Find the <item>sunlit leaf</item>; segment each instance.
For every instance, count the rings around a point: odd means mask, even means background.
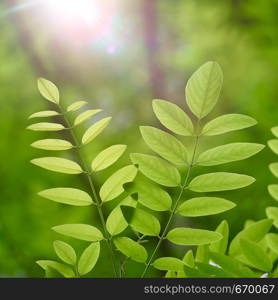
[[[218,99],[221,90],[223,79],[223,74],[221,69],[219,65],[215,62],[207,62],[200,67],[190,78],[187,83],[185,91],[186,95],[186,100],[189,107],[196,117],[200,119],[206,116],[214,107]]]
[[[41,122],[39,123],[33,124],[28,126],[27,129],[34,131],[60,131],[65,129],[65,128],[62,124],[56,123]]]
[[[184,256],[182,261],[185,262],[183,263],[191,267],[194,267],[195,262],[192,250],[188,250]]]
[[[278,184],[270,184],[272,185],[268,185],[268,191],[271,196],[276,200],[278,201]]]
[[[222,221],[216,229],[216,233],[217,232],[221,234],[223,238],[220,240],[214,243],[211,243],[209,246],[210,250],[214,252],[225,254],[225,252],[226,252],[229,239],[229,226],[227,222],[226,220]]]
[[[85,101],[77,101],[73,103],[67,107],[67,111],[69,112],[71,111],[75,111],[79,109],[88,103]]]
[[[94,242],[99,241],[103,239],[103,235],[102,234],[97,228],[90,225],[84,224],[66,224],[62,225],[54,226],[52,229],[56,232],[63,235],[71,237],[77,239]]]
[[[100,152],[95,158],[92,162],[91,167],[93,171],[99,171],[104,169],[110,166],[116,162],[122,155],[126,149],[126,145],[113,145]]]
[[[64,264],[56,262],[57,261],[47,260],[40,260],[36,262],[39,266],[45,270],[46,270],[47,266],[48,267],[52,268],[61,274],[65,277],[67,278],[71,278],[75,277],[75,275],[72,269],[68,266]]]
[[[212,197],[197,197],[199,198],[194,198],[187,200],[178,207],[177,211],[179,214],[183,216],[194,217],[202,216],[211,215],[217,214],[228,210],[231,209],[236,206],[233,202],[227,200],[222,198]]]
[[[165,278],[178,278],[177,275],[178,274],[174,271],[167,271],[165,275]]]
[[[105,181],[101,188],[99,193],[102,201],[105,202],[112,200],[118,196],[123,192],[124,192],[123,185],[124,184],[128,182],[131,182],[135,177],[137,173],[137,168],[132,165],[129,165],[122,168],[117,171]]]
[[[226,163],[245,159],[254,155],[263,149],[265,146],[260,144],[250,143],[231,143],[225,145],[219,146],[208,150],[200,154],[196,163],[203,166],[210,166],[222,164]]]
[[[87,129],[82,138],[82,144],[87,144],[89,143],[96,137],[107,127],[110,122],[112,118],[111,117],[107,117],[97,122]]]
[[[232,273],[225,271],[222,269],[216,266],[212,265],[208,263],[196,262],[196,266],[198,269],[198,271],[203,273],[207,274],[207,277],[225,278],[229,278],[234,277]]]
[[[273,175],[278,178],[278,162],[274,162],[276,163],[271,163],[269,166],[269,168]]]
[[[155,152],[165,159],[175,164],[180,165],[187,165],[187,150],[179,140],[170,134],[163,131],[159,129],[149,126],[141,126],[140,129],[143,138],[147,145]]]
[[[60,273],[54,269],[49,266],[46,266],[45,271],[45,278],[64,278],[64,276]]]
[[[273,127],[271,128],[271,132],[272,132],[274,136],[278,138],[278,126]]]
[[[43,111],[37,112],[31,115],[31,117],[30,115],[28,119],[36,118],[41,117],[48,117],[55,116],[59,115],[59,113],[55,111],[49,110],[47,111]]]
[[[79,174],[83,172],[80,166],[75,162],[67,159],[55,157],[42,157],[44,158],[39,158],[31,160],[31,163],[43,168],[56,172],[68,174]]]
[[[159,270],[163,270],[168,271],[168,270],[173,271],[183,271],[184,264],[183,261],[177,258],[173,257],[163,257],[156,259],[153,263],[153,267]]]
[[[273,224],[277,229],[278,227],[278,207],[267,207],[266,210],[266,214],[268,218],[273,219]]]
[[[65,204],[73,205],[78,206],[87,206],[92,204],[93,202],[89,194],[81,190],[73,188],[54,188],[50,189],[44,190],[38,193],[40,196],[53,201]]]
[[[177,169],[173,166],[164,160],[158,157],[150,155],[136,153],[132,153],[130,156],[133,163],[139,165],[139,169],[145,176],[158,183],[162,185],[171,187],[178,186],[181,180],[180,175]]]
[[[209,261],[209,245],[199,245],[197,248],[195,256],[195,261],[198,262],[208,263]]]
[[[156,116],[163,125],[174,133],[185,136],[190,136],[193,134],[194,128],[193,130],[193,125],[190,118],[187,115],[180,107],[175,104],[168,101],[158,99],[154,99],[152,103],[153,109]]]
[[[93,116],[99,112],[103,111],[100,109],[95,109],[93,110],[88,110],[84,112],[83,112],[76,117],[74,121],[74,126],[76,126],[84,122],[89,119]]]
[[[240,114],[227,114],[216,118],[205,125],[202,131],[202,135],[210,136],[223,134],[229,132],[246,128],[253,126],[257,124],[256,120],[248,116]]]
[[[246,175],[237,174],[233,173],[221,172],[214,173],[210,173],[201,175],[194,178],[190,183],[188,187],[191,190],[197,192],[208,192],[221,191],[238,189],[252,184],[255,180],[254,178]]]
[[[99,257],[100,251],[100,244],[99,242],[95,242],[88,246],[83,252],[79,260],[78,265],[78,272],[80,275],[84,275],[88,273],[93,269],[97,262]]]
[[[43,97],[51,102],[56,103],[54,104],[59,104],[59,91],[55,84],[48,80],[43,78],[38,78],[37,85],[38,85],[38,89],[40,93]]]
[[[127,237],[117,237],[113,239],[113,241],[117,249],[123,253],[124,255],[133,260],[138,262],[143,263],[147,260],[148,255],[147,252],[143,246],[131,239]]]
[[[54,249],[58,257],[66,263],[73,265],[76,263],[76,255],[75,251],[72,246],[62,241],[61,241],[58,240],[53,242]]]
[[[278,155],[278,139],[274,139],[270,140],[266,143],[268,143],[268,145],[273,152]]]
[[[270,249],[276,253],[277,255],[278,253],[278,234],[272,233],[270,233],[266,235],[266,241]]]
[[[167,239],[171,241],[173,243],[180,245],[202,245],[207,244],[218,241],[222,238],[222,235],[216,232],[206,230],[187,228],[176,228],[167,233]]]
[[[32,143],[31,146],[35,148],[40,149],[52,151],[56,151],[67,150],[73,148],[73,145],[69,142],[65,140],[57,139],[42,139],[44,140],[39,140]]]

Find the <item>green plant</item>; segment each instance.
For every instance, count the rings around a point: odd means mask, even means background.
[[[62,118],[66,125],[59,123],[39,123],[28,126],[30,130],[49,131],[68,130],[72,136],[72,142],[62,140],[50,139],[34,142],[31,146],[46,150],[74,150],[80,158],[78,162],[58,157],[45,157],[32,160],[34,164],[53,171],[71,174],[85,174],[91,189],[88,193],[74,188],[56,188],[43,191],[38,194],[51,200],[70,205],[93,205],[98,211],[102,226],[101,230],[93,226],[85,224],[67,224],[55,226],[54,230],[62,235],[91,242],[83,252],[79,260],[72,246],[62,241],[54,241],[54,248],[58,256],[64,263],[46,260],[37,262],[46,272],[47,276],[58,276],[57,272],[66,277],[81,276],[91,271],[100,255],[100,241],[106,241],[113,262],[114,276],[126,276],[125,266],[130,259],[143,265],[142,278],[146,275],[150,266],[166,272],[167,277],[195,277],[200,270],[194,267],[199,262],[205,268],[213,269],[217,268],[208,264],[208,250],[224,255],[228,241],[228,225],[224,220],[215,231],[180,227],[172,228],[173,220],[177,214],[184,217],[193,217],[217,214],[233,208],[235,204],[229,200],[219,197],[204,196],[187,199],[186,192],[205,193],[232,190],[247,186],[254,182],[254,178],[246,175],[224,172],[206,173],[192,178],[192,170],[198,166],[213,166],[245,159],[259,152],[265,147],[261,144],[249,143],[232,143],[216,147],[200,153],[198,146],[202,137],[214,136],[250,127],[257,123],[253,118],[239,114],[226,114],[208,122],[203,120],[216,105],[221,89],[223,78],[222,71],[216,62],[208,62],[197,70],[189,80],[185,90],[187,104],[194,116],[194,124],[185,111],[173,103],[158,99],[153,101],[153,110],[160,122],[174,134],[191,138],[192,142],[191,151],[174,135],[150,126],[141,126],[140,130],[145,142],[158,156],[136,153],[130,155],[133,164],[120,169],[107,179],[97,192],[93,183],[97,172],[113,164],[125,150],[125,145],[115,145],[104,150],[94,159],[90,167],[86,164],[81,149],[95,138],[108,124],[111,118],[105,118],[92,125],[84,134],[80,143],[75,133],[75,127],[101,110],[89,110],[78,115],[72,124],[67,114],[78,109],[86,103],[78,101],[65,109],[59,103],[59,91],[54,84],[44,79],[39,79],[39,90],[44,97],[57,105],[58,111],[45,111],[34,114],[30,117],[42,117],[57,116]],[[192,250],[187,251],[183,259],[172,257],[156,257],[159,248],[165,239],[177,245],[197,246],[195,259]],[[117,203],[106,219],[101,206],[121,195],[122,200]],[[157,239],[157,243],[149,256],[143,244],[150,238]],[[159,213],[168,214],[168,219],[162,231],[157,215]],[[174,200],[162,186],[172,189],[177,195]],[[120,264],[114,248],[124,256]],[[227,275],[224,269],[218,275]],[[248,249],[249,241],[243,241]]]

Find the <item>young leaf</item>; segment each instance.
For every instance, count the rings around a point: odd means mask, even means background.
[[[80,258],[78,264],[78,272],[80,275],[84,275],[90,272],[94,267],[98,260],[100,252],[100,244],[99,242],[95,242],[90,245],[85,249]]]
[[[199,245],[197,248],[196,254],[195,256],[195,260],[196,262],[209,263],[209,245]]]
[[[274,136],[278,138],[278,126],[273,127],[271,128],[271,132],[272,132]]]
[[[51,102],[56,103],[54,104],[59,104],[59,91],[55,84],[50,81],[43,78],[39,78],[37,83],[38,85],[38,89],[40,93],[43,97]]]
[[[278,155],[278,139],[273,139],[271,140],[270,140],[267,142],[269,147],[274,153]]]
[[[26,128],[29,130],[36,131],[60,131],[65,129],[65,127],[61,124],[56,123],[40,122],[42,123],[38,123],[30,125]]]
[[[55,116],[59,115],[59,113],[55,111],[51,111],[50,110],[46,111],[42,111],[34,113],[30,116],[29,117],[28,119],[36,118],[41,117],[46,117]]]
[[[39,158],[31,160],[31,164],[32,163],[40,167],[56,172],[68,174],[79,174],[83,172],[80,166],[75,162],[67,159],[55,157],[42,157],[44,158]]]
[[[87,129],[82,138],[82,144],[87,144],[89,143],[96,137],[107,127],[110,122],[112,118],[111,117],[107,117],[97,122]]]
[[[258,242],[263,239],[266,234],[270,229],[272,225],[272,220],[268,219],[263,219],[245,228],[235,236],[230,245],[229,252],[229,254],[234,256],[240,254],[240,245],[239,243],[240,239],[247,239],[254,242]]]
[[[173,243],[180,245],[202,245],[207,244],[218,241],[222,238],[222,235],[216,232],[214,232],[206,230],[195,229],[189,228],[175,228],[170,231],[167,235],[167,239],[171,241]]]
[[[222,239],[214,243],[212,243],[209,245],[209,249],[213,252],[215,252],[225,254],[225,251],[226,253],[229,237],[229,226],[227,222],[226,220],[222,221],[216,229],[216,232],[220,233],[223,237]]]
[[[273,233],[270,233],[266,235],[266,241],[269,248],[278,255],[278,235]]]
[[[92,171],[99,171],[104,169],[110,166],[116,162],[122,155],[126,149],[126,145],[113,145],[100,152],[92,162],[91,169],[92,167]]]
[[[231,209],[236,206],[233,202],[227,200],[222,198],[210,197],[197,197],[199,198],[194,198],[187,200],[178,207],[177,211],[180,215],[190,217],[194,217],[212,215],[220,213],[228,210]]]
[[[172,202],[171,198],[167,192],[163,190],[158,186],[149,182],[149,181],[146,180],[144,181],[128,183],[124,185],[124,189],[130,194],[134,193],[138,193],[138,202],[139,202],[143,205],[153,210],[158,211],[165,211],[170,210],[172,203]]]
[[[85,101],[77,101],[73,103],[67,107],[67,112],[75,111],[79,109],[88,103]]]
[[[63,235],[71,237],[77,239],[93,242],[103,240],[103,236],[102,234],[97,228],[90,225],[84,224],[66,224],[62,225],[54,226],[52,229],[56,232]]]
[[[39,140],[32,143],[31,146],[34,148],[52,151],[56,151],[67,150],[73,148],[73,145],[69,142],[65,140],[57,139],[42,139],[44,140]]]
[[[262,271],[266,272],[270,272],[272,268],[272,263],[270,259],[268,257],[266,252],[258,245],[254,242],[250,241],[246,239],[240,239],[240,244],[241,250],[245,258],[248,262],[250,266]]]
[[[143,138],[146,143],[152,150],[158,154],[163,158],[175,164],[180,165],[187,165],[187,150],[179,140],[170,134],[163,131],[159,129],[149,126],[141,126],[140,129]]]
[[[143,246],[138,243],[127,237],[117,237],[113,239],[113,241],[117,249],[129,258],[140,263],[144,263],[147,259],[148,255],[147,252]]]
[[[202,135],[211,136],[223,134],[229,132],[246,128],[253,126],[257,124],[256,120],[248,116],[240,114],[225,114],[207,123],[202,130]]]
[[[165,278],[179,278],[181,277],[177,277],[177,273],[174,271],[167,271],[165,275]]]
[[[252,184],[255,180],[254,178],[246,175],[237,174],[233,173],[221,172],[214,173],[210,173],[201,175],[194,178],[190,183],[188,187],[191,191],[198,192],[208,192],[221,191],[238,189]]]
[[[274,199],[278,201],[278,184],[272,184],[268,186],[268,191],[269,193]]]
[[[137,173],[137,169],[134,165],[129,165],[122,168],[117,171],[105,181],[100,190],[99,194],[102,201],[105,202],[112,200],[118,196],[123,192],[124,192],[123,185],[124,184],[128,182],[131,182],[135,177]]]
[[[145,176],[158,183],[165,186],[173,187],[179,185],[181,180],[180,175],[177,169],[173,166],[164,160],[158,157],[150,155],[136,153],[132,153],[130,156],[133,163],[139,165],[139,169]]]
[[[71,278],[75,277],[73,270],[68,266],[61,263],[55,262],[57,261],[47,260],[40,260],[36,262],[39,266],[45,270],[49,267],[55,270],[61,274],[65,277],[67,278]]]
[[[74,126],[76,126],[84,122],[99,112],[103,111],[100,109],[95,109],[93,110],[88,110],[84,112],[83,112],[75,118],[74,122]]]
[[[90,196],[85,192],[81,190],[73,188],[54,188],[50,189],[44,190],[38,193],[38,195],[47,199],[57,202],[65,204],[73,205],[78,206],[87,206],[92,204],[93,202]]]
[[[156,99],[152,102],[153,109],[156,116],[163,125],[170,130],[176,134],[182,135],[185,136],[189,136],[193,135],[194,129],[193,130],[193,125],[190,119],[187,115],[180,107],[175,104],[168,101]]]
[[[269,168],[273,175],[278,178],[278,162],[274,162],[276,163],[271,163],[269,166]]]
[[[267,207],[266,210],[266,214],[268,218],[273,219],[273,224],[277,229],[278,227],[278,207]]]
[[[183,263],[190,267],[194,267],[195,263],[195,262],[192,250],[188,250],[184,256],[183,260],[181,261],[185,262]]]
[[[183,261],[177,258],[171,257],[163,257],[156,259],[153,263],[153,267],[159,270],[172,271],[183,271],[184,264]]]
[[[58,240],[53,242],[54,249],[58,257],[66,263],[73,265],[75,265],[76,261],[76,254],[74,248],[68,244],[62,241],[61,241]]]
[[[262,150],[265,146],[260,144],[250,143],[232,143],[220,146],[208,150],[204,152],[198,157],[197,164],[203,166],[210,166],[222,164],[230,162],[242,160],[250,157]]]
[[[219,65],[215,62],[207,62],[200,67],[190,78],[186,86],[185,93],[186,91],[186,100],[189,107],[196,117],[200,119],[206,116],[214,107],[218,99],[221,90],[223,79],[223,74],[221,69]]]

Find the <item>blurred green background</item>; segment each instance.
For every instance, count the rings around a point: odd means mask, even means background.
[[[83,177],[52,173],[29,164],[32,158],[48,154],[28,147],[34,140],[49,136],[49,134],[28,132],[25,128],[31,123],[26,119],[31,113],[49,108],[48,103],[37,93],[36,78],[42,76],[56,83],[61,90],[63,103],[69,104],[77,100],[87,100],[92,108],[100,108],[104,110],[101,116],[113,115],[112,125],[86,149],[88,162],[100,150],[117,142],[129,145],[128,150],[120,160],[97,178],[97,186],[118,168],[130,163],[128,153],[135,151],[150,152],[141,139],[138,128],[140,124],[160,126],[152,113],[151,100],[156,97],[170,100],[184,107],[184,86],[191,73],[208,60],[217,60],[222,67],[224,74],[224,88],[217,107],[208,118],[231,112],[247,114],[258,120],[259,124],[253,128],[203,140],[202,147],[206,148],[232,141],[250,141],[264,143],[271,137],[269,128],[278,124],[278,87],[277,83],[278,47],[278,0],[229,0],[225,1],[167,0],[162,1],[148,0],[95,0],[89,1],[91,9],[72,8],[69,4],[81,6],[84,1],[40,1],[0,0],[1,47],[0,52],[0,138],[1,171],[0,192],[0,276],[23,277],[43,277],[43,272],[34,262],[39,259],[56,258],[51,243],[60,237],[49,228],[63,223],[86,222],[98,224],[98,216],[92,207],[77,208],[57,204],[41,198],[36,193],[43,189],[62,186],[87,188]],[[237,204],[237,208],[220,215],[200,218],[178,219],[177,223],[203,228],[214,229],[223,218],[230,222],[232,235],[239,230],[246,219],[259,219],[265,217],[264,208],[273,203],[266,190],[267,184],[275,181],[268,170],[267,164],[278,159],[266,148],[258,155],[248,160],[214,168],[200,168],[197,172],[218,170],[233,171],[253,176],[258,180],[251,186],[238,191],[223,194]],[[111,272],[107,266],[107,261],[102,257],[91,275],[110,276]],[[184,248],[170,246],[165,243],[161,249],[161,255],[183,255]],[[139,274],[142,266],[130,263],[127,268],[134,270],[135,276]],[[76,247],[84,248],[84,244],[75,243]],[[163,215],[160,222],[165,222]]]

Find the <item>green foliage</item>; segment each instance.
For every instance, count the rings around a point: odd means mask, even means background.
[[[95,242],[88,246],[83,252],[79,260],[78,265],[78,272],[80,275],[84,275],[90,272],[94,267],[99,257],[100,251],[100,244],[99,242]]]

